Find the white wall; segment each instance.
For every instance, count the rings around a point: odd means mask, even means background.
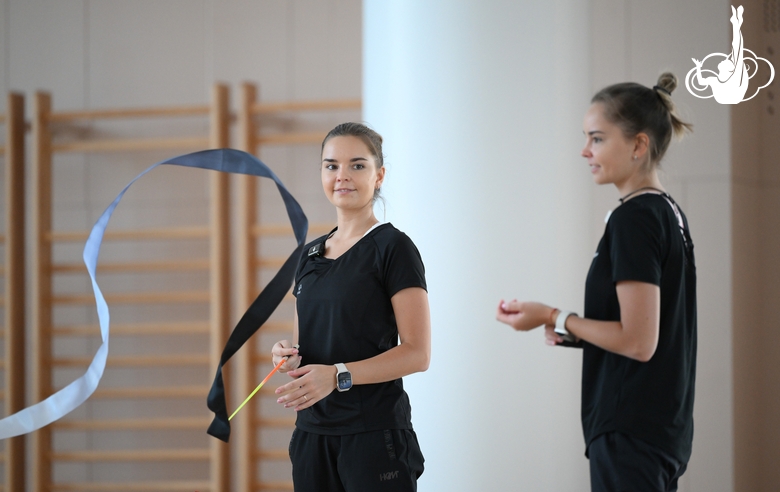
[[[528,298],[582,310],[582,287],[592,251],[602,233],[605,212],[617,205],[615,189],[593,187],[580,154],[582,115],[593,92],[610,83],[636,81],[652,87],[661,71],[671,70],[681,79],[690,68],[691,58],[729,49],[728,3],[612,0],[584,2],[461,2],[365,2],[364,115],[386,137],[388,218],[407,231],[420,247],[428,270],[434,331],[433,362],[428,373],[408,378],[416,425],[429,466],[420,486],[426,490],[474,490],[485,486],[535,490],[583,490],[587,477],[579,419],[579,353],[542,346],[540,333],[515,334],[492,319],[500,297]],[[729,109],[691,97],[682,86],[673,94],[685,118],[695,124],[695,134],[671,148],[664,163],[664,182],[688,215],[697,249],[700,335],[694,453],[680,490],[695,491],[733,490],[731,387],[729,133]]]
[[[581,311],[584,279],[591,254],[588,242],[571,240],[588,236],[589,178],[578,157],[581,131],[580,116],[587,107],[588,86],[570,82],[587,74],[587,4],[576,2],[365,1],[364,5],[364,117],[385,137],[388,171],[385,186],[389,220],[410,235],[422,253],[429,285],[433,330],[433,356],[429,372],[405,378],[412,402],[414,423],[427,461],[419,489],[429,491],[509,490],[580,490],[588,477],[579,420],[580,351],[545,347],[541,331],[520,335],[493,319],[499,299],[516,297],[542,300]]]

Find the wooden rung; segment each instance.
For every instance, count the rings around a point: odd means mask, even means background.
[[[280,417],[282,418],[259,418],[254,420],[255,425],[261,427],[274,427],[291,428],[295,426],[295,417],[289,418]]]
[[[210,298],[210,291],[187,291],[173,292],[163,291],[161,292],[144,292],[104,294],[106,302],[110,304],[143,304],[205,302],[209,302]],[[88,294],[79,294],[57,295],[53,296],[52,301],[55,304],[95,304],[94,294]]]
[[[210,386],[176,386],[172,387],[151,387],[129,388],[107,388],[99,387],[93,394],[91,398],[96,399],[158,399],[181,398],[205,398],[208,394],[210,390]]]
[[[195,322],[159,323],[125,324],[111,324],[110,329],[111,336],[144,335],[201,334],[207,334],[211,331],[208,322],[194,321]],[[67,336],[90,336],[99,335],[101,328],[97,325],[74,325],[72,326],[61,326],[52,328],[54,335]]]
[[[289,332],[291,333],[293,329],[292,321],[268,321],[261,326],[260,331],[266,333]]]
[[[129,356],[109,356],[107,360],[107,366],[112,367],[156,367],[206,365],[210,364],[210,358],[208,354],[176,354],[172,355],[167,355],[151,356],[147,355]],[[58,367],[84,367],[89,365],[93,357],[73,357],[71,358],[53,358],[52,365]]]
[[[276,481],[272,482],[261,482],[257,483],[252,487],[256,490],[276,490],[293,491],[294,487],[292,481]]]
[[[261,135],[257,136],[256,141],[257,145],[280,145],[303,144],[320,144],[326,135],[326,132],[298,132],[296,133],[285,133]]]
[[[5,274],[5,269],[4,265],[0,265],[0,276],[4,276]]]
[[[264,258],[257,258],[253,263],[253,268],[279,268],[283,265],[287,258],[281,257],[275,257],[271,258],[268,257]]]
[[[182,491],[191,492],[194,490],[200,492],[207,492],[212,491],[210,481],[191,481],[168,481],[128,482],[124,483],[120,482],[97,482],[81,483],[77,482],[67,483],[55,483],[50,486],[51,492],[146,492],[150,491],[171,492],[178,492]]]
[[[288,450],[284,449],[279,449],[277,450],[256,450],[253,454],[256,459],[279,460],[289,460],[289,455]]]
[[[206,448],[200,449],[160,449],[138,450],[95,450],[73,451],[60,451],[52,453],[52,461],[87,462],[125,462],[162,461],[205,461],[210,460],[211,456],[210,450]]]
[[[276,397],[275,391],[276,387],[272,385],[265,385],[267,386],[263,386],[259,391],[260,396],[272,396]],[[258,378],[258,382],[260,381]]]
[[[175,271],[197,271],[208,270],[210,265],[208,259],[194,259],[192,260],[170,261],[121,262],[123,263],[99,263],[97,267],[98,273],[133,272],[150,271],[160,272]],[[86,266],[82,263],[74,264],[58,264],[52,265],[52,271],[60,273],[82,272],[87,273]]]
[[[4,296],[0,296],[0,307],[6,306],[5,305],[5,298]]]
[[[54,428],[60,430],[89,430],[96,431],[119,430],[175,429],[206,429],[212,420],[209,418],[191,418],[161,418],[106,420],[60,420],[52,424]]]
[[[59,122],[88,119],[104,119],[117,118],[140,117],[169,116],[180,116],[203,115],[209,114],[210,106],[204,105],[193,105],[191,106],[178,106],[151,108],[89,110],[75,111],[64,111],[52,112],[49,116],[49,121],[54,122]]]
[[[165,150],[196,148],[205,148],[209,147],[209,137],[170,137],[168,138],[124,139],[109,139],[74,141],[62,143],[56,143],[52,144],[52,150],[56,152],[113,152],[136,151]]]
[[[251,358],[251,362],[255,364],[266,364],[272,362],[272,356],[268,353],[262,352],[264,353],[257,353],[253,354]]]
[[[0,234],[0,243],[4,243],[5,241],[5,236],[4,234]]]
[[[189,227],[176,227],[156,228],[133,230],[107,230],[104,235],[104,241],[121,240],[175,239],[205,239],[209,238],[210,232],[208,226],[191,226]],[[64,241],[86,241],[91,231],[51,231],[46,235],[45,239],[51,242]]]
[[[333,100],[307,101],[285,102],[278,102],[274,103],[270,102],[258,103],[252,106],[251,112],[255,114],[270,114],[274,113],[296,111],[296,112],[313,111],[341,110],[358,109],[362,108],[362,99],[335,99]]]
[[[4,145],[0,145],[0,154],[5,154],[6,147]]]
[[[293,232],[291,226],[287,224],[255,224],[250,230],[250,234],[256,237],[259,236],[279,236],[292,235]],[[325,223],[315,223],[313,224],[309,224],[308,233],[311,235],[322,235],[331,231],[335,226],[335,224]]]

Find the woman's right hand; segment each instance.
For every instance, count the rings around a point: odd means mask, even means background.
[[[286,362],[279,368],[279,372],[284,373],[296,369],[300,366],[301,358],[296,348],[287,340],[282,340],[275,343],[272,349],[272,360],[274,367],[286,357],[287,357]]]
[[[559,334],[554,331],[555,325],[547,324],[545,326],[545,342],[547,345],[554,346],[564,342],[563,338]]]
[[[510,326],[519,331],[527,331],[543,325],[550,324],[553,308],[544,304],[536,302],[518,302],[517,300],[507,301],[501,300],[498,306],[496,316],[497,320]]]

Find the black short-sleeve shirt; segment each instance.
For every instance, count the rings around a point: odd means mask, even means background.
[[[293,292],[297,299],[298,339],[303,365],[346,363],[372,358],[398,345],[398,332],[391,299],[399,291],[412,287],[427,289],[422,261],[419,252],[409,237],[388,223],[376,227],[338,258],[331,259],[320,256],[307,256],[310,247],[325,240],[325,235],[306,245],[297,271]],[[297,414],[296,427],[308,432],[330,435],[343,435],[383,429],[411,429],[411,407],[401,379],[383,383],[354,386],[346,392],[334,391],[324,399]]]
[[[685,463],[690,459],[693,431],[693,412],[697,335],[696,302],[696,276],[692,242],[688,233],[687,219],[679,208],[679,220],[670,200],[661,195],[649,193],[630,199],[612,213],[593,259],[586,282],[584,317],[603,321],[620,321],[620,313],[616,285],[620,281],[641,281],[659,286],[661,299],[658,347],[649,362],[640,362],[602,349],[584,341],[582,384],[582,421],[586,444],[605,432],[618,431],[651,443]]]

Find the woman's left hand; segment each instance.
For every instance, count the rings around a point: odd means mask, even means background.
[[[278,404],[283,404],[285,408],[294,407],[295,412],[309,407],[330,394],[336,387],[336,366],[313,364],[298,368],[287,373],[296,379],[276,389],[275,393],[280,396],[277,400]]]
[[[553,308],[544,304],[536,302],[519,302],[516,300],[506,302],[502,300],[498,306],[496,319],[510,326],[519,331],[527,331],[542,325],[549,324]]]

